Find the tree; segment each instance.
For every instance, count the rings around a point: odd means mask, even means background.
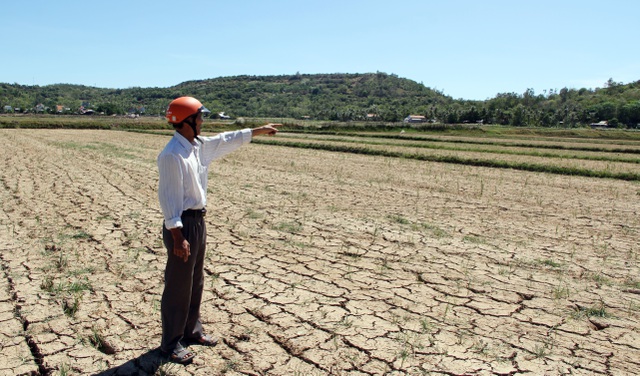
[[[462,113],[459,120],[463,122],[467,122],[474,123],[480,120],[480,114],[475,106],[471,106],[470,108],[462,112]]]
[[[519,104],[513,109],[512,114],[511,125],[516,126],[524,126],[527,124],[525,123],[526,117],[526,108],[521,104]]]
[[[115,104],[113,103],[103,103],[105,104],[100,104],[96,107],[96,111],[99,113],[104,113],[105,115],[124,114],[124,110]]]
[[[622,83],[615,82],[613,79],[614,78],[609,78],[605,84],[605,88],[614,88],[620,85],[622,85]]]
[[[630,128],[638,128],[640,125],[640,100],[633,102],[629,103],[621,107],[619,111],[619,120]]]
[[[565,87],[561,89],[559,93],[561,100],[562,103],[564,103],[568,100],[569,96],[569,89],[568,89]]]
[[[611,102],[604,102],[596,107],[596,118],[600,120],[610,120],[617,117],[617,107],[615,103]]]

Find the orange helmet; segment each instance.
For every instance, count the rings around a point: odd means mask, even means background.
[[[200,113],[211,113],[208,109],[203,106],[201,102],[194,98],[185,96],[175,99],[170,103],[166,113],[167,120],[172,124],[179,124],[191,116]]]

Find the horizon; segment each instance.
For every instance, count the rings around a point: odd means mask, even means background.
[[[299,74],[362,74],[370,72],[383,72],[414,81],[455,99],[486,100],[502,93],[523,93],[530,89],[539,94],[549,90],[602,88],[609,79],[626,84],[635,81],[640,70],[640,51],[634,47],[640,26],[635,18],[640,12],[640,2],[613,0],[605,3],[594,0],[539,1],[534,4],[495,0],[479,3],[469,0],[455,0],[445,3],[415,0],[398,0],[391,5],[381,0],[326,1],[301,3],[287,0],[212,3],[202,0],[183,0],[179,5],[165,0],[132,2],[115,0],[106,5],[70,0],[54,3],[43,0],[34,0],[26,12],[23,3],[15,0],[3,5],[3,13],[22,17],[7,17],[0,26],[0,32],[24,43],[8,48],[0,67],[0,82],[32,86],[67,84],[109,89],[144,88],[168,88],[184,82],[238,76],[277,76]]]

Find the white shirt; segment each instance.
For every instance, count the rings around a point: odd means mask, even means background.
[[[177,132],[158,156],[157,161],[159,172],[159,183],[158,196],[167,229],[182,227],[181,215],[183,211],[190,209],[201,209],[206,207],[206,193],[208,178],[208,167],[212,161],[228,154],[251,141],[252,133],[250,128],[237,131],[225,132],[212,137],[199,137],[204,143],[200,143],[196,139],[192,144],[183,136]]]

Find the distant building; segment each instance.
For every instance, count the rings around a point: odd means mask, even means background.
[[[86,108],[85,106],[81,106],[79,109],[78,113],[84,115],[92,115],[96,112],[92,109]]]
[[[56,113],[62,113],[69,112],[72,110],[68,107],[66,107],[62,105],[56,105]]]
[[[608,127],[608,121],[604,120],[596,123],[591,123],[590,126],[594,128],[598,128],[602,127],[604,128]]]
[[[7,113],[12,112],[14,111],[13,107],[9,105],[5,105],[3,109],[4,112]]]
[[[405,123],[422,123],[427,121],[428,120],[424,117],[426,116],[418,115],[408,115],[404,120]]]
[[[224,112],[220,112],[218,115],[220,119],[230,119],[230,116],[226,115]]]

